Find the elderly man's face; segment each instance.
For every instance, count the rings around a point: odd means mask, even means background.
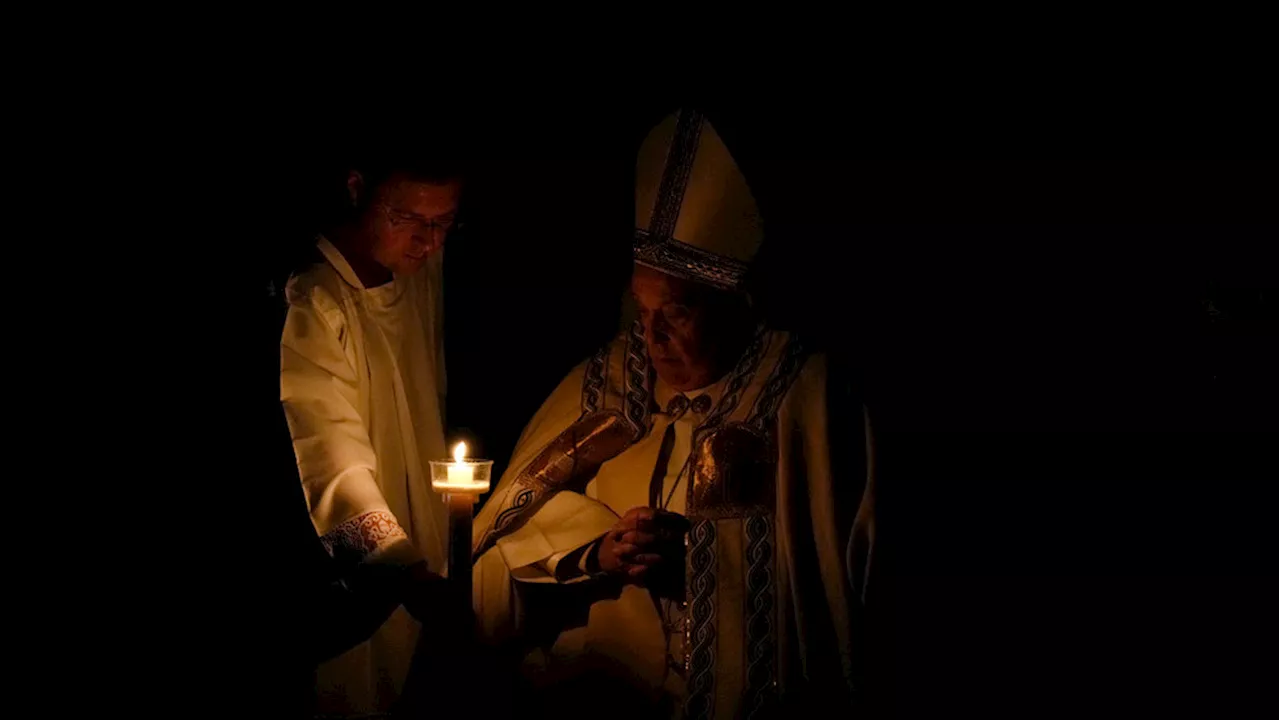
[[[698,389],[713,384],[729,370],[741,349],[736,341],[741,338],[746,306],[731,294],[668,275],[644,266],[636,265],[632,276],[631,291],[637,303],[649,354],[659,378],[678,391]]]

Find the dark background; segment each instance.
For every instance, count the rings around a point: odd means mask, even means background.
[[[441,109],[428,100],[406,100],[397,112],[440,118],[475,147],[476,180],[467,191],[468,229],[448,242],[446,269],[448,427],[481,441],[482,452],[503,464],[526,421],[567,370],[612,336],[629,267],[634,151],[647,129],[682,100],[701,103],[737,158],[760,202],[768,238],[752,279],[754,294],[776,324],[801,331],[854,368],[878,433],[882,586],[877,600],[875,660],[881,707],[894,716],[983,715],[1041,717],[1190,711],[1236,718],[1270,712],[1275,454],[1276,243],[1272,81],[1253,82],[1245,58],[1217,54],[1215,66],[1189,50],[1154,61],[1126,57],[1085,70],[1067,61],[1030,66],[979,59],[904,77],[876,68],[785,75],[779,82],[745,71],[712,77],[686,91],[604,100],[587,88],[558,94],[513,92]],[[280,517],[276,571],[275,639],[261,651],[273,661],[273,692],[305,694],[307,669],[294,652],[306,630],[289,624],[290,608],[305,607],[320,566],[276,398],[281,283],[332,187],[349,134],[380,128],[376,114],[344,112],[339,96],[323,96],[262,124],[260,215],[247,234],[261,251],[260,378],[263,504]]]

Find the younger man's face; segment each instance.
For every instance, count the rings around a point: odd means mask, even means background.
[[[365,218],[366,230],[372,239],[371,255],[376,262],[396,275],[409,275],[420,270],[427,258],[442,249],[447,233],[454,223],[461,193],[461,184],[456,181],[435,183],[394,176],[374,189]]]

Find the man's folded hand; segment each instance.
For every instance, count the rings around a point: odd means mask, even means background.
[[[675,576],[683,576],[684,556],[684,536],[689,526],[687,519],[677,514],[646,507],[635,507],[628,511],[603,538],[598,547],[597,560],[601,570],[619,575],[627,582],[644,586],[657,585],[665,587],[674,582]]]

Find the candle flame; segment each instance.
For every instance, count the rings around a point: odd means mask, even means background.
[[[458,442],[453,449],[453,457],[456,463],[460,463],[465,462],[467,447],[465,442]]]

